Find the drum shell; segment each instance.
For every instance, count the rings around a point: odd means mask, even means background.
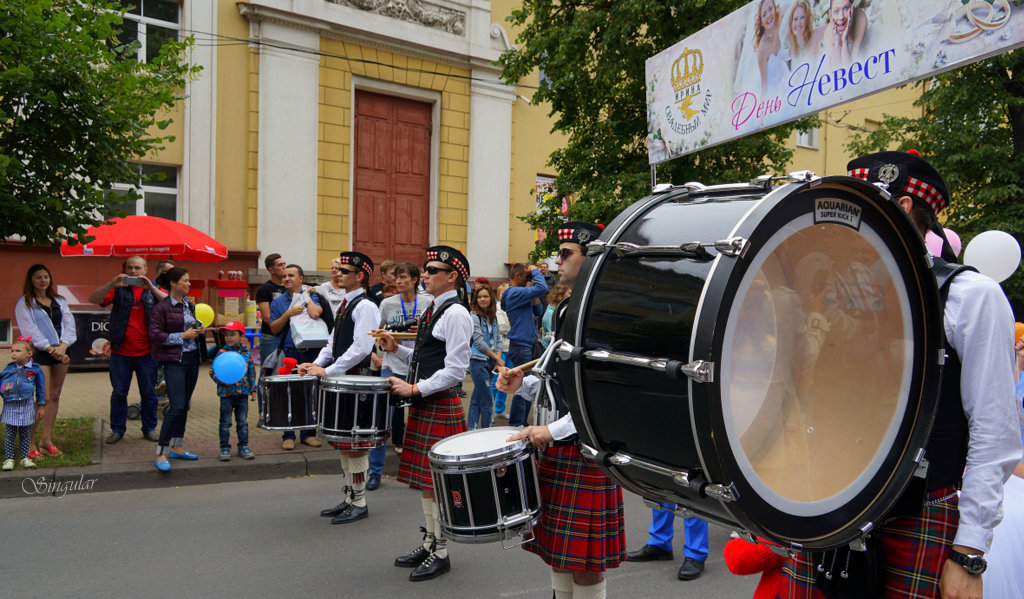
[[[268,430],[310,430],[316,428],[317,418],[317,392],[319,380],[316,376],[292,375],[263,376],[259,383],[263,399],[260,417],[260,428]]]
[[[890,231],[885,240],[898,258],[911,298],[916,346],[910,399],[896,442],[874,481],[849,504],[856,507],[805,518],[793,517],[784,531],[772,510],[743,479],[734,458],[736,440],[726,436],[720,382],[699,383],[625,365],[584,360],[559,364],[568,402],[583,444],[597,450],[598,465],[623,486],[653,500],[681,504],[709,520],[751,530],[760,536],[801,548],[828,548],[848,543],[881,520],[910,479],[934,417],[940,368],[936,359],[942,348],[941,316],[933,276],[920,238],[898,207],[869,184],[843,177],[787,186],[768,195],[734,190],[696,194],[674,192],[641,200],[609,225],[602,241],[657,245],[745,237],[755,249],[786,222],[771,223],[774,213],[797,197],[812,198],[814,193],[842,193],[851,200],[868,202],[879,227]],[[709,247],[706,257],[674,261],[675,278],[666,278],[665,259],[651,257],[631,260],[631,269],[615,271],[621,280],[609,281],[606,272],[614,257],[589,258],[580,272],[563,327],[572,346],[676,359],[684,363],[702,360],[715,364],[716,376],[722,366],[724,331],[729,327],[726,317],[749,258],[722,256]],[[667,469],[688,472],[689,482],[684,486],[668,475],[629,465],[609,464],[606,459],[620,451]],[[666,222],[677,230],[657,238],[644,238],[638,232],[641,221]],[[706,497],[708,482],[722,484],[739,494],[738,501],[723,501]],[[656,321],[667,302],[684,322]]]
[[[385,443],[390,434],[391,422],[391,410],[387,380],[376,377],[343,376],[339,377],[326,377],[321,383],[319,391],[319,419],[317,425],[318,436],[328,441],[343,445],[342,449],[369,449]]]

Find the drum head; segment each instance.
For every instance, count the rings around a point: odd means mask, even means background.
[[[517,427],[490,427],[492,428],[477,429],[457,434],[446,438],[434,444],[429,453],[431,461],[442,463],[463,463],[487,460],[517,453],[527,446],[526,440],[521,440],[510,442],[505,440],[512,435],[522,431]]]
[[[281,383],[297,381],[317,380],[317,377],[310,375],[289,374],[285,375],[271,375],[265,376],[260,380],[272,383]]]
[[[340,375],[338,376],[324,377],[320,382],[321,387],[334,390],[363,391],[363,392],[385,390],[390,386],[387,378],[359,375]]]
[[[716,385],[692,384],[696,433],[710,474],[735,485],[743,502],[743,517],[766,535],[807,546],[829,546],[848,541],[865,525],[876,525],[896,499],[916,467],[913,460],[926,441],[935,410],[942,318],[935,300],[935,284],[919,236],[875,189],[845,179],[767,197],[734,231],[752,244],[743,259],[720,258],[707,288],[692,349],[694,355],[719,364]],[[722,436],[696,430],[697,422],[707,419]]]

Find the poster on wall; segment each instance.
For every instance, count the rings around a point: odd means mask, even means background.
[[[857,98],[934,75],[1024,45],[1024,0],[756,0],[645,61],[649,162],[656,164],[784,123]]]

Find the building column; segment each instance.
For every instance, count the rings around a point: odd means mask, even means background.
[[[507,277],[506,263],[508,259],[509,235],[509,207],[510,203],[512,108],[516,96],[513,88],[500,82],[494,72],[474,69],[471,87],[470,113],[468,193],[467,240],[467,256],[470,260],[473,277],[480,276],[500,278]]]
[[[184,106],[184,156],[179,195],[181,204],[180,217],[183,222],[211,236],[215,236],[216,142],[217,115],[216,110],[216,45],[208,45],[204,47],[200,44],[192,49],[190,57],[194,64],[201,66],[202,70],[196,79],[187,83]],[[217,4],[206,0],[186,0],[183,9],[183,27],[186,31],[217,32]]]
[[[262,254],[279,253],[289,262],[314,270],[317,263],[317,191],[319,58],[314,54],[282,50],[264,45],[260,47],[259,88],[257,208],[258,215],[257,244]],[[317,33],[262,21],[253,24],[255,37],[261,41],[281,46],[319,51],[319,37]]]

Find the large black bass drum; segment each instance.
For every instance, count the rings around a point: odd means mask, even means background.
[[[795,549],[824,549],[855,542],[883,520],[918,469],[935,415],[944,344],[937,288],[927,250],[907,217],[882,189],[850,177],[817,178],[809,174],[773,189],[767,179],[752,184],[705,187],[696,184],[660,190],[626,209],[588,249],[588,256],[576,280],[557,349],[557,367],[585,454],[625,488],[652,500],[679,504],[703,518],[743,530]]]

